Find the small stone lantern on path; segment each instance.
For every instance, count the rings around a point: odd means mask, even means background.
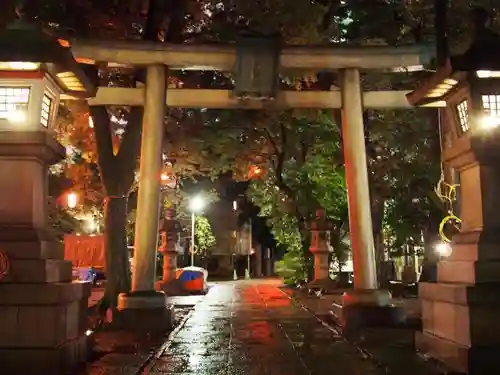
[[[8,257],[9,269],[0,281],[0,361],[2,373],[31,373],[36,368],[39,373],[59,374],[86,360],[88,338],[86,334],[88,299],[90,292],[90,283],[72,283],[72,263],[63,260],[63,249],[52,234],[48,220],[47,204],[48,198],[47,176],[49,166],[65,158],[65,149],[52,136],[51,129],[56,116],[61,94],[83,97],[93,95],[96,89],[90,84],[69,50],[59,45],[57,40],[30,26],[19,21],[0,33],[0,172],[2,176],[0,183],[0,251]]]
[[[177,269],[177,263],[178,249],[180,245],[180,234],[182,230],[182,227],[179,221],[175,219],[175,210],[167,208],[165,217],[163,220],[163,224],[159,231],[166,237],[164,241],[162,237],[162,244],[159,251],[163,253],[163,276],[161,281],[157,285],[157,289],[162,290],[170,294],[178,291],[174,287],[170,288],[170,284],[175,278],[175,273]]]
[[[461,220],[461,231],[453,236],[450,255],[438,264],[437,283],[419,283],[419,295],[422,305],[422,332],[417,334],[416,345],[418,349],[429,354],[457,371],[475,374],[499,373],[500,369],[498,353],[500,349],[500,333],[498,316],[500,316],[500,212],[498,203],[500,198],[500,36],[486,27],[488,19],[486,11],[476,10],[472,13],[475,26],[474,39],[469,49],[462,55],[452,57],[416,90],[407,96],[411,104],[416,105],[445,101],[445,108],[441,110],[442,158],[446,172],[447,184],[457,189],[458,207],[455,213]]]
[[[311,236],[311,242],[310,251],[314,256],[314,279],[313,284],[317,284],[328,283],[329,279],[329,255],[331,251],[330,238],[331,223],[326,219],[324,210],[318,209],[316,212],[316,219],[310,224]]]

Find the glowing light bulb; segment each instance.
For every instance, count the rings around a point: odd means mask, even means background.
[[[197,196],[193,198],[192,198],[190,202],[190,209],[195,212],[199,211],[204,208],[205,203],[202,197],[201,196]]]
[[[445,242],[441,242],[441,243],[436,244],[435,249],[438,254],[443,257],[447,257],[451,255],[452,252],[452,248],[450,244]]]
[[[91,233],[97,230],[97,225],[94,219],[92,218],[88,220],[87,221],[87,230],[90,234]]]
[[[481,124],[484,129],[492,129],[497,128],[500,124],[500,119],[498,116],[490,115],[491,116],[486,116],[481,119]]]
[[[72,209],[76,207],[78,201],[78,197],[76,193],[69,193],[67,196],[67,203],[68,207]]]
[[[25,112],[24,111],[20,111],[16,110],[15,111],[11,111],[7,113],[7,118],[9,122],[14,123],[20,123],[25,122],[27,117]]]
[[[34,71],[39,69],[40,65],[40,63],[30,62],[3,62],[1,63],[0,64],[0,70],[24,71]]]

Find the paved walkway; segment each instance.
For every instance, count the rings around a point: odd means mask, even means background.
[[[277,281],[240,281],[216,284],[202,302],[197,305],[191,316],[173,339],[169,347],[156,362],[149,374],[246,375],[314,375],[318,374],[361,375],[381,374],[382,370],[378,368],[369,360],[364,358],[359,351],[318,322],[315,317],[298,306],[279,289]]]

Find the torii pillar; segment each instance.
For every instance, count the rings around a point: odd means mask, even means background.
[[[155,291],[156,255],[158,244],[158,225],[160,217],[160,199],[162,156],[165,114],[167,68],[163,65],[149,65],[147,69],[145,96],[145,103],[141,147],[140,170],[135,238],[134,263],[132,278],[132,291],[128,293],[122,293],[118,298],[119,323],[131,327],[149,331],[167,330],[171,328],[172,322],[171,310],[167,309],[165,292]]]
[[[333,312],[345,327],[351,327],[390,323],[402,319],[401,312],[390,304],[391,296],[388,291],[379,290],[378,285],[370,203],[363,115],[362,90],[359,69],[355,68],[341,69],[342,111],[342,132],[348,201],[350,232],[353,256],[354,274],[354,290],[345,293],[343,297],[342,306],[334,304]]]

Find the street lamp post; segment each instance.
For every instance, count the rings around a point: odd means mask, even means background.
[[[191,241],[190,245],[191,259],[191,266],[194,266],[195,262],[195,225],[196,215],[195,215],[197,211],[201,211],[204,205],[203,197],[197,196],[192,199],[190,203],[191,215]]]
[[[194,266],[195,260],[194,254],[195,230],[195,212],[193,209],[191,217],[191,240],[190,244],[191,260],[191,266]]]

